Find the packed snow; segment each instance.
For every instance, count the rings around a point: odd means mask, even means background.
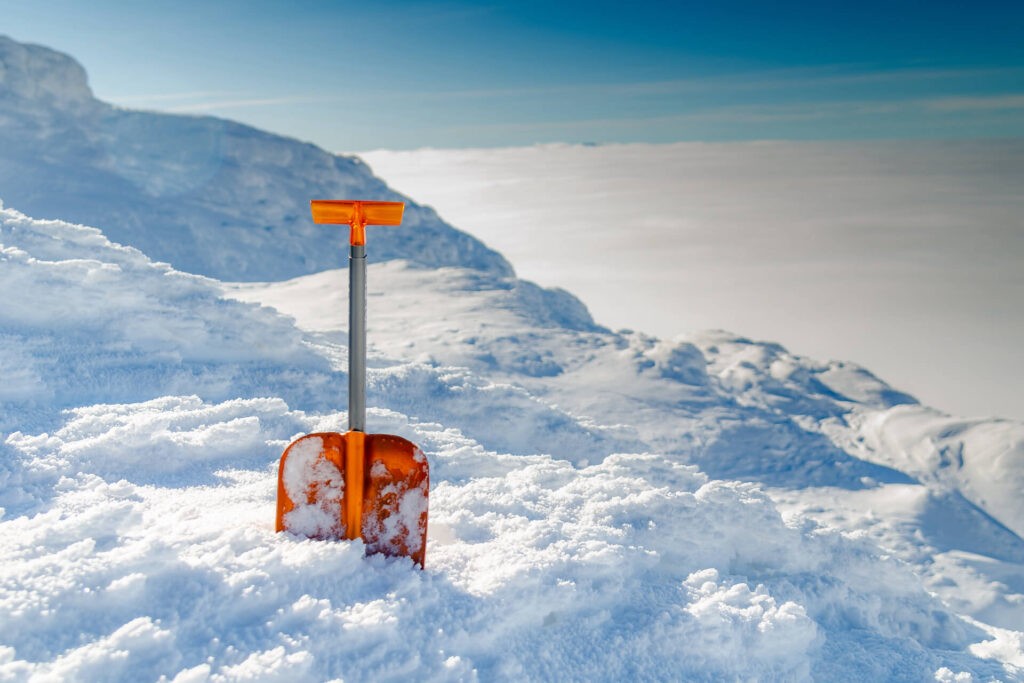
[[[341,431],[345,421],[345,272],[310,265],[301,277],[254,284],[252,267],[238,263],[235,283],[184,272],[93,227],[22,214],[0,178],[0,365],[5,375],[0,404],[0,680],[220,681],[375,680],[1024,680],[1024,514],[1018,501],[1024,424],[1006,421],[954,419],[931,410],[854,363],[812,361],[778,346],[719,331],[669,339],[603,328],[571,294],[516,279],[505,261],[446,226],[435,245],[445,262],[374,258],[380,228],[370,232],[368,428],[418,443],[430,465],[430,513],[425,570],[408,559],[366,554],[362,542],[321,541],[274,530],[277,463],[285,447],[303,434]],[[22,123],[58,119],[66,101],[16,75],[54,68],[58,84],[77,74],[66,57],[5,42],[1,96],[15,79],[40,113],[22,105]],[[177,219],[158,212],[122,233],[146,242]],[[309,471],[286,473],[286,484],[299,492],[309,480]],[[117,133],[107,143],[129,155],[133,133]],[[352,173],[352,188],[365,188],[366,171],[342,162]],[[241,247],[202,256],[229,265]],[[165,130],[189,138],[190,125],[167,119]],[[221,199],[241,212],[248,198],[227,193]],[[96,211],[117,214],[113,190]],[[415,519],[419,501],[413,496],[402,519]],[[322,510],[313,510],[311,528],[323,530]],[[199,221],[192,228],[215,233],[221,225]],[[389,250],[413,249],[398,235]],[[95,131],[75,118],[72,131]],[[282,187],[296,179],[280,168]]]

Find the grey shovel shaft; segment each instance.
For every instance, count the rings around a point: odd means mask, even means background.
[[[350,245],[349,272],[349,407],[348,405],[349,430],[365,432],[366,408],[366,341],[367,337],[366,324],[366,258],[364,245]]]

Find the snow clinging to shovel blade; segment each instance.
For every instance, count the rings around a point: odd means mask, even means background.
[[[323,456],[323,440],[317,436],[301,440],[293,445],[285,461],[283,479],[286,492],[295,505],[294,509],[286,514],[286,527],[292,532],[312,538],[340,538],[344,536],[344,526],[341,520],[341,505],[344,489],[344,480],[337,468]]]
[[[387,555],[413,555],[420,552],[425,535],[426,513],[428,508],[427,483],[426,479],[414,485],[407,479],[394,478],[383,462],[376,460],[373,465],[370,474],[373,479],[392,480],[389,484],[380,489],[380,508],[367,511],[363,524],[363,535],[370,553],[383,553]],[[418,448],[416,454],[418,460],[424,456]]]

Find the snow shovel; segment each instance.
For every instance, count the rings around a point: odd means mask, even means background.
[[[365,433],[366,351],[366,278],[365,225],[400,225],[403,216],[404,202],[313,200],[311,206],[314,223],[350,225],[349,387],[348,430],[345,434],[330,432],[309,434],[294,441],[285,449],[279,464],[276,529],[318,539],[363,539],[368,554],[380,553],[389,556],[408,556],[423,568],[426,545],[429,477],[427,459],[416,445],[400,436]]]

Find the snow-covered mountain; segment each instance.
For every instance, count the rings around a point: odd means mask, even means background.
[[[0,35],[0,188],[6,203],[39,218],[54,217],[100,227],[113,241],[138,247],[147,255],[186,271],[223,279],[266,280],[293,277],[343,265],[347,238],[340,229],[313,225],[308,219],[310,197],[371,196],[381,199],[404,199],[371,174],[359,158],[331,155],[313,146],[221,119],[123,110],[94,99],[82,67],[70,57],[40,46],[22,44]],[[405,257],[432,266],[457,265],[511,273],[506,259],[468,235],[447,225],[430,209],[408,201],[403,225],[384,232],[375,239],[375,254],[381,259]]]
[[[239,248],[210,216],[199,197],[217,196],[218,210],[254,216],[252,231],[278,217],[275,187],[298,202],[304,170],[269,164],[260,183],[271,207],[262,215],[235,183],[271,149],[307,148],[308,159],[333,159],[321,151],[224,122],[116,111],[93,100],[74,61],[50,51],[5,41],[0,80],[0,141],[27,125],[33,146],[0,147],[0,169],[52,167],[63,188],[92,186],[101,163],[62,166],[103,135],[109,117],[166,126],[162,149],[137,150],[138,137],[107,138],[114,157],[148,165],[124,195],[109,186],[90,209],[115,219],[124,203],[139,222],[93,228],[24,215],[0,174],[0,416],[0,547],[0,680],[299,680],[419,678],[429,680],[1024,680],[1024,448],[1024,424],[1002,421],[963,421],[935,413],[853,363],[816,363],[777,346],[718,331],[669,341],[600,327],[573,296],[518,280],[500,256],[437,221],[437,255],[424,259],[411,230],[374,229],[369,241],[369,430],[401,434],[421,445],[431,462],[432,491],[426,572],[405,561],[363,557],[359,543],[317,543],[272,531],[276,465],[282,448],[298,434],[344,428],[346,275],[317,260],[256,284],[264,242]],[[235,169],[189,195],[139,189],[139,183],[202,175],[201,153],[174,157],[172,150],[205,147],[204,132],[219,124],[247,141],[233,150]],[[200,258],[232,273],[226,283],[173,268],[146,249],[184,217],[207,251]],[[313,185],[308,194],[385,190],[357,161],[340,160],[336,186]],[[21,178],[10,186],[36,197],[42,216],[61,216],[63,192],[48,209],[43,188]],[[296,218],[291,241],[316,236],[323,251],[343,249]]]

